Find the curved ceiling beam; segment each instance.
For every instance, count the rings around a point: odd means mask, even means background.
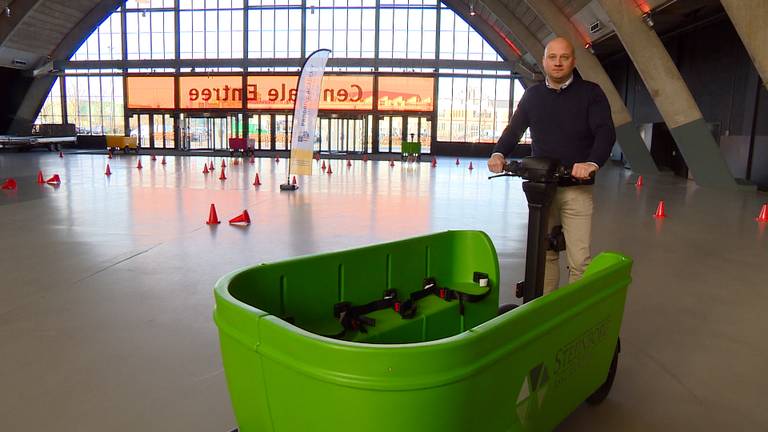
[[[503,4],[498,0],[481,0],[481,3],[494,15],[507,26],[523,46],[523,48],[531,54],[539,66],[544,54],[544,47],[540,40]]]
[[[38,4],[44,0],[14,0],[10,8],[12,13],[10,17],[4,16],[0,17],[0,47],[3,45],[22,21],[34,8]]]
[[[524,80],[528,81],[540,78],[536,73],[534,68],[523,61],[521,55],[512,48],[511,43],[506,37],[500,29],[495,28],[479,14],[471,16],[469,12],[469,6],[461,0],[441,0],[444,4],[465,21],[475,30],[507,61],[514,64],[513,70],[522,76]]]
[[[55,49],[50,54],[51,62],[46,65],[52,67],[53,61],[65,59],[69,59],[75,52],[85,39],[89,35],[121,5],[124,1],[114,0],[101,0],[83,19],[79,21]],[[10,133],[28,134],[34,121],[42,107],[57,77],[48,73],[52,70],[46,67],[42,71],[42,73],[35,78],[18,109],[15,117],[9,129]]]

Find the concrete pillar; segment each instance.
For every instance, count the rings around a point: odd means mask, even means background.
[[[611,20],[620,39],[638,71],[669,129],[689,168],[697,184],[704,186],[728,188],[736,188],[736,184],[716,143],[709,130],[697,105],[670,56],[656,33],[642,21],[642,12],[633,0],[598,0]]]
[[[612,116],[616,130],[617,140],[630,164],[633,171],[642,174],[653,174],[659,172],[646,146],[632,120],[630,114],[613,83],[598,60],[589,50],[584,47],[585,42],[581,35],[572,23],[551,0],[525,0],[529,5],[554,33],[571,41],[576,51],[576,65],[582,77],[599,85],[606,95],[611,107]]]
[[[764,0],[720,0],[746,48],[765,86],[768,90],[768,24],[768,2]]]

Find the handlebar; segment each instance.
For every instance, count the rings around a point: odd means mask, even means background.
[[[547,158],[535,157],[527,157],[520,161],[513,160],[505,164],[503,168],[503,173],[489,176],[489,179],[506,176],[520,177],[526,180],[548,183],[553,182],[559,182],[566,179],[579,184],[583,182],[594,180],[595,172],[591,172],[589,180],[582,180],[571,177],[571,169],[561,165],[557,160]]]

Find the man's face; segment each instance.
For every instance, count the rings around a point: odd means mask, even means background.
[[[563,83],[569,79],[575,66],[575,61],[573,49],[569,43],[561,39],[556,39],[549,43],[546,48],[543,62],[546,75],[552,81],[559,83]]]

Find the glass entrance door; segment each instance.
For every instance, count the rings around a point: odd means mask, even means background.
[[[274,137],[272,133],[272,115],[268,114],[251,114],[248,119],[248,134],[249,140],[253,140],[254,148],[257,150],[272,150],[274,147]]]
[[[175,148],[174,118],[169,114],[148,114],[138,113],[132,115],[129,120],[129,125],[130,129],[129,136],[136,137],[141,148]]]
[[[421,142],[421,153],[431,153],[431,121],[429,117],[407,115],[401,116],[397,116],[382,116],[379,122],[379,151],[383,153],[400,153],[402,150],[402,141]]]
[[[231,114],[226,116],[208,117],[187,116],[183,118],[181,131],[183,135],[182,140],[184,148],[191,150],[225,150],[229,148],[229,138],[242,136],[242,114]]]
[[[363,153],[368,152],[369,147],[370,127],[370,119],[368,115],[355,118],[318,118],[316,129],[316,135],[315,150],[324,152],[335,153]]]

